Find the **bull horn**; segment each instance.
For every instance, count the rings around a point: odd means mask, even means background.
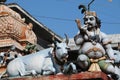
[[[52,40],[55,41],[55,34],[52,36]]]
[[[67,35],[68,34],[65,34],[66,40],[65,41],[68,46],[69,40],[69,39]]]
[[[52,38],[54,44],[56,47],[55,35],[55,33]]]

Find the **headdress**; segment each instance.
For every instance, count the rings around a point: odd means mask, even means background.
[[[87,11],[86,10],[85,15],[92,16],[97,16],[96,12],[94,11]]]
[[[82,8],[81,12],[83,15],[83,12],[86,17],[87,15],[90,16],[97,16],[96,12],[94,11],[90,11],[90,4],[95,0],[93,0],[88,4],[88,8],[87,9],[85,5],[81,5],[77,8],[81,9]]]

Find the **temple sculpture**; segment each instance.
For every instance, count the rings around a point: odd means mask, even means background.
[[[31,52],[31,53],[35,51],[32,50],[34,46],[35,49],[35,45],[37,44],[37,38],[35,34],[32,29],[33,28],[33,24],[31,22],[27,23],[29,24],[25,23],[25,18],[22,18],[20,14],[16,12],[4,4],[1,4],[0,2],[0,73],[4,71],[8,63],[15,58],[21,55],[25,55],[26,52]],[[28,49],[29,46],[29,51],[26,51],[26,48]],[[34,45],[32,48],[31,45]]]
[[[92,72],[99,71],[105,72],[107,74],[111,74],[112,77],[113,73],[115,77],[116,76],[115,80],[120,80],[120,69],[116,66],[114,64],[118,58],[117,58],[114,56],[118,53],[114,53],[116,52],[112,49],[110,42],[111,44],[111,40],[109,39],[108,38],[106,34],[100,30],[101,26],[101,22],[99,18],[98,18],[96,13],[94,11],[90,11],[89,8],[87,10],[86,6],[82,5],[81,6],[80,4],[79,9],[82,9],[82,13],[84,14],[83,21],[84,19],[84,24],[82,27],[81,22],[79,19],[76,19],[77,27],[78,25],[79,32],[75,35],[74,40],[76,44],[76,45],[80,46],[80,48],[78,54],[79,54],[77,59],[77,63],[80,69],[84,71]],[[118,61],[119,63],[119,60]]]
[[[3,4],[0,4],[0,79],[6,79],[21,80],[21,79],[25,80],[29,78],[31,80],[39,79],[46,80],[51,80],[55,79],[64,80],[70,80],[68,79],[75,80],[120,80],[120,51],[114,50],[111,46],[111,42],[112,42],[105,33],[101,31],[101,21],[98,17],[95,11],[90,11],[90,4],[95,0],[93,0],[88,4],[88,8],[87,9],[85,5],[80,5],[78,9],[82,9],[80,13],[84,14],[83,21],[84,21],[82,26],[81,24],[81,20],[80,19],[76,19],[75,21],[79,30],[77,34],[74,37],[75,46],[79,47],[80,48],[76,51],[73,52],[78,54],[72,54],[73,51],[70,48],[68,44],[69,42],[67,35],[66,36],[66,40],[61,41],[60,43],[55,40],[55,36],[53,36],[53,44],[48,48],[42,50],[36,51],[37,38],[37,36],[39,41],[41,39],[33,32],[34,23],[30,22],[26,22],[25,18],[21,16],[21,15],[10,8]],[[118,49],[119,50],[120,50],[120,43]],[[70,51],[72,51],[71,53],[73,56],[70,55]],[[71,57],[75,57],[75,59],[73,58]],[[12,67],[17,66],[14,68]],[[37,76],[36,78],[34,77]]]
[[[32,44],[36,44],[37,40],[37,38],[35,34],[32,29],[33,25],[32,23],[27,24],[25,23],[25,19],[20,16],[20,14],[19,14],[8,7],[4,5],[1,4],[0,7],[0,47],[7,47],[13,45],[20,50],[23,50],[25,47],[27,42]]]

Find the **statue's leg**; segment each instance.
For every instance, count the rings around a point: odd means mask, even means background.
[[[71,62],[69,65],[69,70],[72,70],[71,73],[77,73],[76,65]]]
[[[77,73],[76,65],[71,62],[72,63],[70,63],[66,65],[64,65],[63,73],[66,74],[70,74]]]
[[[37,74],[35,70],[31,70],[23,72],[26,74],[23,76],[29,75],[36,76]]]
[[[77,59],[77,63],[80,68],[84,70],[87,70],[90,64],[90,60],[89,59],[86,55],[82,54],[80,54]]]
[[[98,62],[99,65],[102,70],[103,71],[107,73],[117,75],[115,76],[119,79],[118,80],[120,79],[120,70],[117,66],[113,66],[111,63],[107,62],[104,61],[106,60],[102,60]]]
[[[9,77],[13,77],[26,75],[25,74],[25,68],[23,63],[21,59],[16,59],[12,61],[8,64],[6,71],[7,69],[7,73]]]
[[[42,73],[42,75],[51,75],[55,73],[55,72],[48,70],[44,70]]]
[[[10,77],[23,76],[28,75],[32,75],[30,74],[35,75],[36,75],[36,74],[35,70],[32,70],[26,71],[25,65],[21,59],[18,59],[14,60],[8,64],[7,68],[7,72]]]

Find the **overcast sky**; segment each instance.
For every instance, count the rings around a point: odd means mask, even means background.
[[[75,19],[78,18],[79,18],[83,24],[83,19],[82,19],[84,15],[82,13],[81,15],[81,10],[78,9],[78,7],[80,4],[87,5],[92,0],[7,0],[6,4],[7,3],[16,3],[30,14],[40,22],[50,29],[54,32],[62,37],[64,37],[64,33],[65,33],[71,38],[73,38],[76,34],[78,31],[77,24],[76,26]],[[96,11],[97,15],[102,22],[101,27],[101,31],[107,34],[119,34],[120,32],[120,0],[114,0],[111,2],[108,1],[110,0],[95,0],[91,5],[90,10],[92,11]]]

